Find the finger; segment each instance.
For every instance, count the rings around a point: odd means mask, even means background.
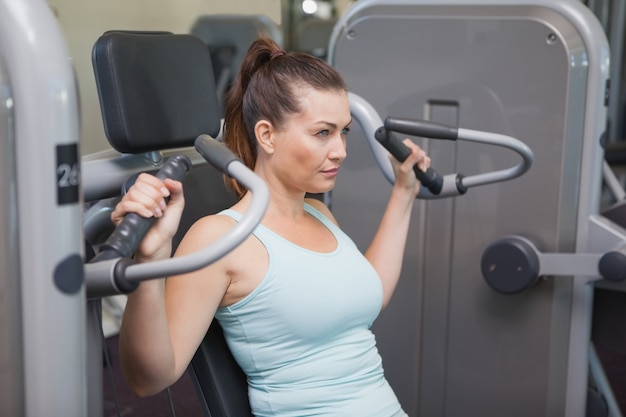
[[[150,210],[143,205],[133,201],[128,200],[124,201],[120,201],[115,208],[111,214],[111,221],[117,226],[127,214],[131,213],[135,213],[145,218],[150,218],[155,214]]]
[[[427,155],[425,151],[420,147],[409,139],[408,138],[404,140],[404,144],[411,150],[411,155],[409,156],[411,165],[417,164],[422,171],[426,171],[430,166],[430,159]]]
[[[418,161],[418,166],[423,172],[427,171],[431,164],[431,158],[427,156],[425,156],[419,163]]]
[[[164,186],[168,191],[168,196],[172,198],[181,198],[181,197],[183,193],[183,187],[182,182],[168,178],[163,182]]]
[[[151,187],[160,192],[163,197],[167,197],[170,195],[170,191],[160,179],[153,175],[145,173],[141,173],[137,178],[133,186],[136,185],[144,186],[146,185]]]
[[[158,217],[166,207],[166,203],[161,191],[145,183],[139,183],[134,185],[129,190],[123,198],[123,201],[132,201],[143,205]]]
[[[143,217],[161,217],[166,206],[164,198],[164,194],[169,194],[169,190],[165,188],[162,182],[155,177],[147,174],[141,174],[136,180],[132,187],[128,191],[117,206],[114,214],[112,212],[112,220],[114,215],[116,220],[131,212],[135,212]]]

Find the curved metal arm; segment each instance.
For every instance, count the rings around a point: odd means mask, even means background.
[[[393,184],[395,181],[395,177],[391,163],[389,159],[389,154],[386,150],[375,138],[376,131],[384,124],[378,113],[370,103],[361,97],[349,91],[348,96],[350,104],[350,110],[353,117],[358,121],[361,126],[368,144],[376,162],[386,179]]]
[[[244,241],[252,232],[260,222],[264,215],[269,202],[269,191],[265,183],[253,171],[248,168],[219,142],[207,135],[201,135],[195,142],[196,149],[216,167],[226,174],[238,180],[243,185],[252,192],[253,197],[249,208],[241,220],[228,232],[215,242],[203,249],[188,255],[154,262],[131,265],[124,272],[128,281],[140,281],[157,277],[181,274],[199,269],[212,263],[232,250]],[[223,158],[220,163],[206,157],[208,155],[215,155],[214,149],[219,149]],[[223,163],[224,159],[228,159],[228,154],[232,155],[229,162]]]
[[[513,179],[523,174],[531,167],[534,157],[532,150],[522,142],[509,136],[487,132],[458,128],[448,128],[446,135],[440,139],[455,140],[449,136],[449,132],[453,129],[457,131],[456,140],[462,140],[483,143],[508,148],[522,156],[522,161],[515,166],[507,169],[469,176],[465,177],[458,173],[450,174],[443,176],[443,184],[441,192],[437,195],[430,194],[425,186],[421,188],[418,198],[428,199],[455,196],[463,194],[468,188]],[[413,135],[428,137],[434,131],[440,131],[442,125],[422,121],[396,120],[393,127],[382,121],[378,113],[369,102],[358,95],[348,92],[351,113],[361,126],[374,158],[386,179],[393,184],[396,179],[386,150],[375,138],[376,130],[384,125],[390,130]]]
[[[133,291],[141,281],[185,273],[200,269],[214,262],[232,250],[244,241],[252,232],[260,222],[264,215],[269,202],[269,191],[264,181],[248,168],[231,152],[223,145],[208,135],[201,135],[196,139],[195,147],[213,166],[222,172],[236,179],[252,193],[252,200],[249,208],[240,221],[222,237],[210,245],[188,255],[141,264],[132,264],[129,258],[118,258],[94,263],[86,264],[85,269],[88,285],[88,292],[90,297],[100,297],[117,293],[127,293]]]
[[[532,151],[527,145],[515,138],[501,134],[458,128],[458,140],[462,140],[493,145],[503,147],[512,150],[522,157],[522,161],[510,168],[487,173],[474,175],[465,177],[462,182],[467,188],[510,180],[520,176],[529,170],[532,165],[534,159],[534,155]]]

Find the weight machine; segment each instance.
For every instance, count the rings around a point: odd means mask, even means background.
[[[386,142],[392,131],[422,137],[443,136],[445,143],[429,142],[434,167],[445,172],[482,172],[468,176],[430,174],[435,188],[424,192],[415,214],[423,234],[408,249],[425,248],[416,257],[408,256],[402,286],[420,284],[422,288],[412,292],[399,287],[399,296],[375,325],[388,375],[408,413],[429,415],[453,415],[534,412],[538,415],[578,415],[585,397],[589,282],[600,275],[544,282],[508,297],[490,289],[480,271],[480,259],[490,242],[526,230],[539,237],[540,244],[521,250],[538,258],[537,275],[546,273],[553,252],[590,253],[597,262],[607,254],[620,259],[621,230],[612,224],[594,224],[601,150],[597,141],[603,130],[603,102],[608,54],[605,42],[586,13],[573,4],[514,2],[495,8],[489,3],[421,3],[417,17],[410,2],[376,2],[363,0],[337,25],[328,55],[359,95],[350,94],[351,110],[373,152],[375,163],[362,162],[364,146],[350,148],[344,176],[330,199],[337,217],[358,243],[368,231],[353,231],[346,208],[361,221],[382,205],[371,198],[377,188],[388,187],[375,166],[379,163],[387,179],[393,181],[387,154],[376,139]],[[159,265],[117,265],[119,259],[83,265],[82,203],[115,195],[128,176],[142,170],[159,168],[165,158],[153,148],[134,156],[79,162],[77,92],[64,41],[44,1],[0,1],[0,136],[4,159],[1,191],[8,209],[2,211],[2,309],[17,320],[3,321],[0,335],[8,347],[0,352],[3,415],[93,415],[92,374],[93,358],[87,360],[88,323],[84,300],[131,289],[134,281],[174,271],[190,259],[167,261]],[[441,53],[455,43],[439,37],[433,50],[441,57],[461,56],[461,66],[424,58],[417,65],[408,58],[414,54],[392,57],[393,48],[382,48],[381,69],[374,65],[352,75],[361,53],[370,53],[381,39],[367,35],[379,25],[401,31],[397,39],[409,52],[416,42],[403,30],[423,30],[428,34],[446,29],[449,36],[472,34],[478,46],[493,33],[506,31],[494,44],[501,49],[519,33],[530,48],[519,60],[531,64],[535,52],[548,61],[550,71],[530,71],[529,79],[542,73],[546,79],[531,91],[507,87],[493,70],[486,76],[505,91],[457,80],[460,72],[480,78],[487,49]],[[543,93],[558,123],[536,122],[536,114],[515,93],[532,102]],[[550,331],[543,318],[548,317],[556,328],[567,322],[570,331],[547,337],[547,343],[525,346],[519,342]],[[526,205],[520,210],[514,196],[533,191],[546,198],[542,208]],[[398,355],[402,364],[389,363],[389,342],[420,354]],[[408,314],[412,323],[399,341],[389,336]],[[416,67],[426,80],[426,88],[410,82],[395,84],[408,76],[414,81]],[[509,148],[521,156],[522,162],[490,146]],[[544,137],[557,137],[558,146],[545,147]],[[409,371],[410,381],[404,385],[399,365]],[[499,264],[486,261],[486,271],[499,271]],[[212,258],[205,253],[193,262],[196,266]],[[557,199],[551,190],[555,183],[562,187]],[[398,24],[388,25],[390,18],[404,16]],[[472,271],[468,279],[456,274],[460,271]],[[479,232],[467,226],[474,222],[483,229]],[[537,38],[550,53],[537,49]],[[416,261],[423,265],[416,281]],[[482,350],[485,341],[500,341]],[[414,119],[445,123],[444,127]],[[549,229],[556,217],[559,230]],[[376,74],[377,83],[370,82],[369,73]],[[394,115],[383,122],[378,114]],[[493,210],[492,203],[498,202],[501,213]],[[470,359],[483,368],[467,366]],[[566,97],[577,105],[564,106]],[[574,174],[575,184],[564,181]],[[367,181],[372,169],[377,178]],[[362,178],[353,183],[354,172]]]

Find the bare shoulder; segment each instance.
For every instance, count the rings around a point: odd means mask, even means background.
[[[184,288],[188,291],[196,291],[195,297],[199,293],[204,294],[203,299],[211,299],[216,307],[231,305],[242,299],[252,292],[259,284],[265,275],[269,260],[266,247],[252,234],[244,238],[241,243],[215,261],[203,268],[186,275],[192,279],[178,280],[177,284],[179,288]],[[226,215],[217,214],[204,217],[196,221],[186,233],[177,250],[176,256],[184,256],[201,250],[216,242],[236,226],[236,220]]]
[[[305,201],[307,203],[319,211],[332,221],[333,223],[338,224],[337,220],[334,217],[332,213],[328,207],[321,201],[317,199],[313,198],[306,198]]]
[[[236,223],[231,217],[216,214],[203,217],[197,220],[188,230],[185,234],[177,250],[177,254],[183,254],[192,252],[208,245],[216,241],[234,227]]]

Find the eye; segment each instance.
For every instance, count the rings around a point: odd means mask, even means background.
[[[350,131],[351,128],[349,127],[344,128],[341,132],[342,136],[347,136]]]
[[[326,137],[330,135],[330,131],[326,129],[323,129],[315,134],[321,137]]]

